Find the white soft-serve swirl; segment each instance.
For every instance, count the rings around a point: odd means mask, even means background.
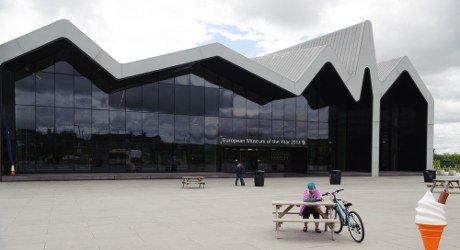
[[[427,191],[423,197],[418,201],[418,206],[416,209],[415,223],[419,224],[442,225],[447,225],[444,209],[445,205],[437,202],[431,192]]]

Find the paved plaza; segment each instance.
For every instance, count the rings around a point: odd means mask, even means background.
[[[121,180],[63,181],[0,182],[0,249],[80,249],[232,249],[393,249],[424,249],[414,220],[416,203],[428,189],[420,176],[355,177],[343,176],[341,185],[329,185],[328,177],[315,177],[265,178],[265,187],[255,187],[252,179],[247,179],[246,187],[234,186],[233,178],[208,178],[204,189],[193,188],[183,189],[180,179]],[[299,200],[302,192],[308,182],[315,182],[322,193],[340,188],[346,189],[339,196],[353,203],[352,209],[358,211],[364,221],[366,233],[363,243],[354,243],[346,228],[332,242],[330,233],[301,232],[303,225],[299,223],[283,224],[280,234],[281,239],[275,239],[271,200]],[[448,225],[445,229],[439,249],[457,249],[460,244],[460,189],[450,195],[446,205]]]

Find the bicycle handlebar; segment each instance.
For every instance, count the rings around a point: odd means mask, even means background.
[[[327,192],[323,194],[321,195],[324,196],[331,194],[335,194],[340,192],[344,190],[345,189],[339,189],[331,193],[329,192]]]

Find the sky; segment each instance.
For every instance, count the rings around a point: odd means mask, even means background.
[[[456,87],[460,84],[460,0],[330,0],[326,1],[302,0],[139,0],[123,1],[101,0],[0,0],[0,44],[25,34],[60,19],[69,20],[118,61],[122,63],[134,61],[216,42],[220,43],[248,57],[264,55],[367,20],[372,21],[377,61],[384,61],[402,56],[408,56],[435,99],[434,149],[436,153],[460,153],[460,88]]]

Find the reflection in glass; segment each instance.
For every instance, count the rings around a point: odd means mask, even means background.
[[[55,112],[56,133],[61,134],[59,133],[68,132],[74,132],[74,109],[70,108],[57,108],[56,107]]]
[[[110,111],[110,133],[113,134],[124,134],[126,129],[125,128],[125,112],[123,111]]]
[[[298,98],[289,98],[284,100],[284,119],[287,120],[295,120],[296,116],[296,99]]]
[[[169,143],[174,142],[174,115],[166,114],[159,114],[159,135],[162,141],[165,142]]]
[[[175,77],[175,84],[178,85],[190,85],[190,75],[188,74],[184,75]]]
[[[93,83],[92,88],[92,107],[95,109],[108,109],[108,94],[104,92],[95,85]]]
[[[44,134],[50,134],[54,133],[54,108],[50,107],[37,107],[36,110],[36,131],[41,133]]]
[[[307,117],[308,103],[305,97],[301,96],[300,96],[296,98],[296,119],[299,121],[307,121]]]
[[[191,116],[190,119],[190,143],[195,144],[203,144],[204,142],[204,135],[205,121],[203,116]]]
[[[236,94],[234,94],[233,97],[233,116],[235,117],[239,117],[241,118],[246,117],[246,98]]]
[[[86,139],[90,139],[91,133],[91,124],[92,118],[91,113],[91,109],[75,109],[75,132],[78,136],[79,138]]]
[[[283,135],[284,139],[296,139],[296,125],[295,121],[284,121],[284,129],[283,127],[284,132]]]
[[[125,108],[125,91],[123,90],[124,91],[120,91],[114,92],[109,94],[109,105],[111,110],[124,110]]]
[[[263,139],[270,139],[272,136],[272,124],[271,120],[260,120],[259,124],[261,137]]]
[[[15,87],[15,103],[18,104],[31,105],[35,105],[35,74],[33,74],[28,76],[17,81],[16,80]]]
[[[189,133],[189,127],[190,123],[189,116],[183,115],[176,115],[175,118],[175,125],[174,123],[175,129],[174,134],[176,143],[189,143],[190,134]]]
[[[258,119],[259,117],[259,106],[258,104],[253,102],[249,100],[248,99],[246,104],[247,106],[247,118]]]
[[[326,123],[320,122],[318,127],[318,138],[321,139],[325,139],[329,138],[329,136],[328,123]]]
[[[132,111],[141,111],[142,107],[142,97],[141,99],[142,93],[142,86],[137,86],[139,87],[135,87],[127,89],[126,90],[126,109]]]
[[[206,116],[218,116],[219,114],[219,90],[218,88],[214,88],[206,87],[205,90],[205,112]]]
[[[137,135],[141,135],[142,131],[142,113],[136,112],[126,112],[126,131],[128,134]]]
[[[220,117],[232,117],[233,97],[232,99],[233,93],[233,92],[229,90],[224,89],[220,89],[219,109],[219,110]]]
[[[319,114],[319,122],[328,122],[329,114],[329,108],[327,107],[323,107],[325,108],[321,108],[318,110]]]
[[[308,122],[308,138],[311,139],[317,139],[318,137],[318,123],[316,122]]]
[[[247,136],[247,130],[246,119],[236,118],[234,118],[233,121],[233,137],[242,138],[246,138]]]
[[[282,139],[283,137],[283,121],[275,120],[273,120],[272,123],[272,136],[273,138]]]
[[[277,100],[272,102],[272,119],[276,119],[281,120],[283,119],[284,107],[284,100]]]
[[[317,122],[319,118],[318,109],[316,109],[314,110],[309,107],[308,108],[308,121],[311,122]]]
[[[175,114],[189,114],[190,110],[190,86],[186,86],[176,85],[175,88]]]
[[[205,87],[208,88],[219,88],[219,86],[213,83],[206,80],[205,81]]]
[[[191,74],[190,77],[190,81],[192,86],[197,86],[204,87],[205,83],[204,79],[194,74]]]
[[[74,89],[73,76],[71,75],[66,75],[56,74],[55,77],[56,82],[55,91],[55,99],[56,97],[55,103],[56,107],[73,107],[74,105]]]
[[[72,75],[73,73],[73,66],[68,63],[69,62],[64,61],[60,61],[55,63],[55,72],[58,73],[64,74],[68,74]]]
[[[168,113],[173,114],[174,112],[174,87],[173,85],[165,84],[159,84],[159,111],[163,113]]]
[[[153,137],[158,135],[158,113],[143,113],[142,116],[142,129],[144,134],[148,137]]]
[[[256,139],[259,138],[259,120],[257,119],[247,119],[247,130],[248,138],[252,138]]]
[[[143,111],[152,112],[154,112],[158,111],[158,83],[149,83],[151,84],[146,84],[142,86],[142,95]]]
[[[307,139],[308,137],[308,129],[307,122],[296,122],[296,139]]]
[[[108,134],[109,130],[109,115],[108,111],[100,110],[93,110],[92,113],[92,134]]]
[[[219,136],[226,137],[230,137],[233,135],[232,124],[232,119],[230,118],[219,118]]]
[[[190,92],[191,96],[190,103],[190,114],[195,115],[204,115],[204,108],[205,102],[204,91],[204,87],[199,87],[191,86]]]
[[[36,104],[40,106],[54,106],[54,74],[46,73],[39,73],[41,74],[36,74]]]
[[[205,117],[205,143],[211,144],[215,144],[217,143],[218,133],[218,125],[219,119],[216,117]]]
[[[260,119],[272,119],[272,103],[267,103],[267,104],[259,106],[259,115]]]
[[[74,87],[75,93],[75,107],[82,108],[91,108],[91,87],[92,83],[86,78],[81,76],[75,76],[75,89]]]
[[[35,107],[33,106],[26,106],[16,105],[16,130],[22,130],[20,129],[29,130],[35,130]]]

